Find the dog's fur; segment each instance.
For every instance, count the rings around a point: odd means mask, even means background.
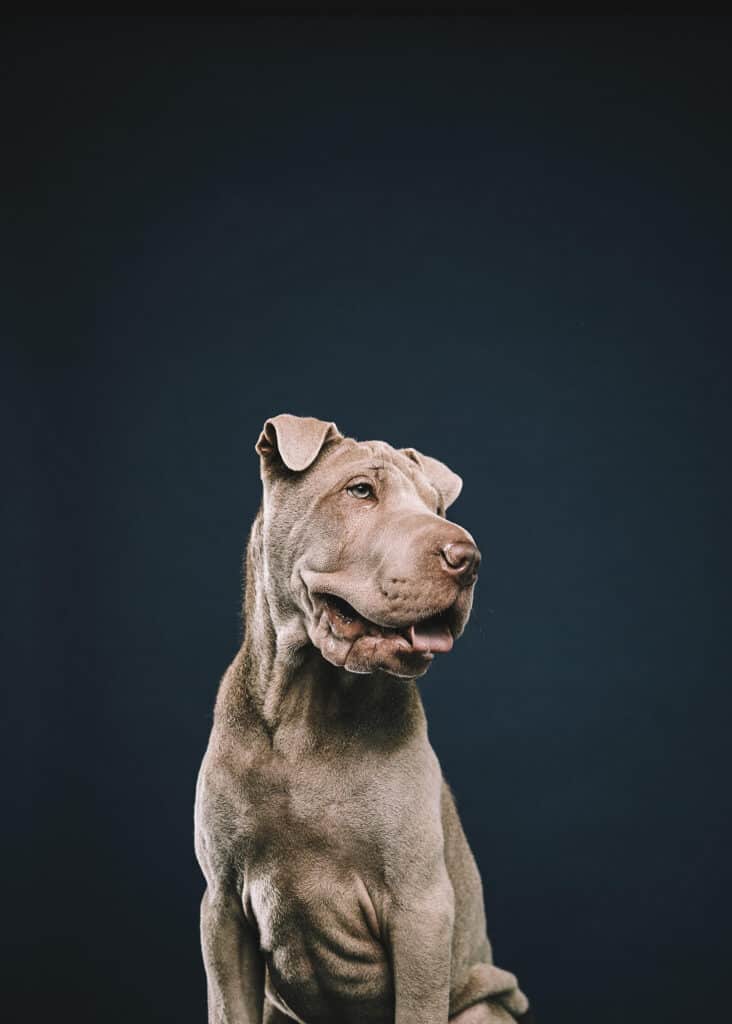
[[[300,1021],[306,1024],[495,1024],[528,1018],[528,1002],[512,974],[495,966],[486,930],[480,877],[427,732],[424,712],[415,679],[428,669],[435,650],[447,650],[468,621],[479,555],[470,534],[444,517],[462,482],[445,465],[414,450],[344,438],[333,423],[283,414],[267,421],[258,442],[264,491],[247,550],[244,642],[220,685],[211,736],[198,779],[195,818],[197,856],[207,883],[201,911],[201,935],[211,1024]]]

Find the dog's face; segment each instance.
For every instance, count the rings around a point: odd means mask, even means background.
[[[281,621],[292,621],[293,615],[303,624],[307,636],[329,662],[357,674],[380,670],[401,677],[413,678],[426,672],[436,652],[448,652],[469,618],[480,555],[468,531],[445,518],[445,511],[461,490],[461,479],[441,463],[412,449],[395,449],[381,441],[359,443],[340,434],[334,424],[285,414],[267,421],[256,447],[261,456],[264,491],[263,542],[271,596]]]

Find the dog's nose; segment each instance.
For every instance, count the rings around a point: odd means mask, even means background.
[[[480,552],[474,544],[464,541],[457,541],[445,545],[441,550],[443,561],[443,568],[452,575],[456,576],[461,584],[468,585],[474,581],[477,573],[481,558]]]

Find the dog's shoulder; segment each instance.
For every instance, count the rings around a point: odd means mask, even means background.
[[[214,725],[197,778],[194,817],[196,853],[204,873],[216,873],[226,863],[239,857],[246,842],[252,838],[256,822],[255,807],[261,798],[268,782],[263,773],[263,742],[254,729],[233,730],[219,723]]]

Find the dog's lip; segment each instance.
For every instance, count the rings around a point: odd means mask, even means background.
[[[354,618],[359,618],[371,625],[382,629],[401,633],[409,630],[411,625],[425,622],[430,619],[448,615],[454,607],[454,602],[446,607],[430,607],[422,614],[416,617],[398,622],[372,618],[365,615],[340,594],[333,591],[315,591],[312,596],[341,610],[344,614]]]
[[[385,639],[399,638],[403,642],[399,645],[404,651],[430,659],[434,657],[431,645],[437,652],[450,650],[455,636],[455,629],[451,619],[454,603],[445,608],[430,611],[403,624],[389,623],[368,618],[343,597],[332,592],[321,591],[311,595],[319,600],[347,626],[360,619],[368,628],[372,627],[380,631]],[[426,640],[424,635],[425,631],[430,637],[430,626],[432,641]],[[425,629],[419,630],[420,625]]]

